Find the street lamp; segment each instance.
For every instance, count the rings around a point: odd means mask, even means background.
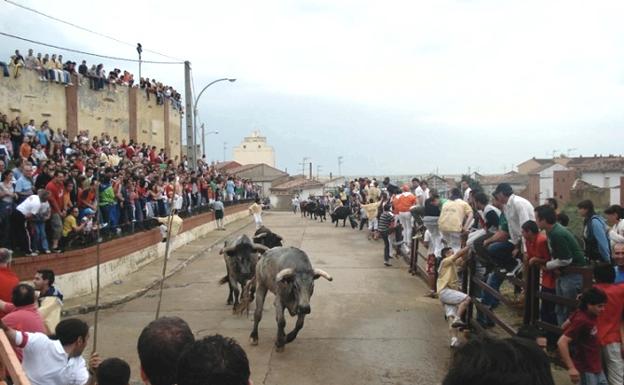
[[[212,81],[208,84],[201,90],[196,98],[195,98],[193,107],[194,117],[194,122],[193,126],[194,128],[194,132],[197,132],[197,108],[198,102],[204,91],[212,85],[216,83],[224,81],[235,82],[236,80],[237,79],[229,78],[223,78]],[[202,134],[202,150],[205,155],[205,138]],[[194,144],[193,142],[193,146],[194,148]],[[195,140],[194,137],[193,140]],[[195,165],[192,166],[195,167]]]
[[[203,123],[201,123],[201,128],[202,146],[202,154],[205,155],[206,155],[205,146],[205,137],[206,135],[215,134],[215,135],[220,133],[219,132],[218,130],[205,132],[205,124]]]

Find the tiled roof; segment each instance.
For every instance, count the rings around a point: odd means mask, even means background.
[[[479,180],[480,185],[496,185],[501,183],[518,184],[528,184],[529,179],[528,175],[523,175],[513,171],[504,174],[492,175],[482,175]]]
[[[299,189],[316,187],[320,187],[324,185],[324,184],[316,180],[302,179],[294,179],[289,181],[288,181],[279,185],[271,187],[271,190],[284,190]]]
[[[587,172],[596,171],[619,171],[624,173],[624,157],[620,156],[596,156],[594,157],[579,157],[571,158],[567,164],[567,167],[578,169],[578,170]]]

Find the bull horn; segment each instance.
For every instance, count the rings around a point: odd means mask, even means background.
[[[276,275],[276,282],[282,282],[282,281],[295,275],[295,272],[293,268],[286,268],[282,270]]]
[[[253,238],[256,239],[263,238],[267,236],[269,234],[267,233],[260,233],[262,234],[254,235]]]
[[[236,248],[232,246],[228,247],[223,247],[225,248],[221,249],[220,254],[228,253],[234,250]]]
[[[255,243],[253,243],[253,248],[257,251],[259,251],[263,253],[270,249],[269,248],[261,244]]]
[[[328,280],[328,281],[332,281],[334,279],[328,273],[320,269],[315,268],[314,271],[314,278],[316,279],[320,277],[322,277]]]

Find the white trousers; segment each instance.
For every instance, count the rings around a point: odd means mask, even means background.
[[[261,213],[254,213],[253,215],[256,227],[256,229],[260,228],[262,225],[262,218]]]
[[[409,248],[411,248],[412,221],[412,214],[408,211],[406,212],[399,212],[398,217],[399,222],[403,228],[402,235],[403,233],[403,240],[405,244]]]

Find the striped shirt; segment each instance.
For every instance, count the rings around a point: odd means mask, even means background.
[[[393,220],[394,216],[391,212],[387,211],[384,211],[381,215],[378,222],[378,228],[379,232],[383,233],[387,233],[389,231],[390,225],[390,224]]]

